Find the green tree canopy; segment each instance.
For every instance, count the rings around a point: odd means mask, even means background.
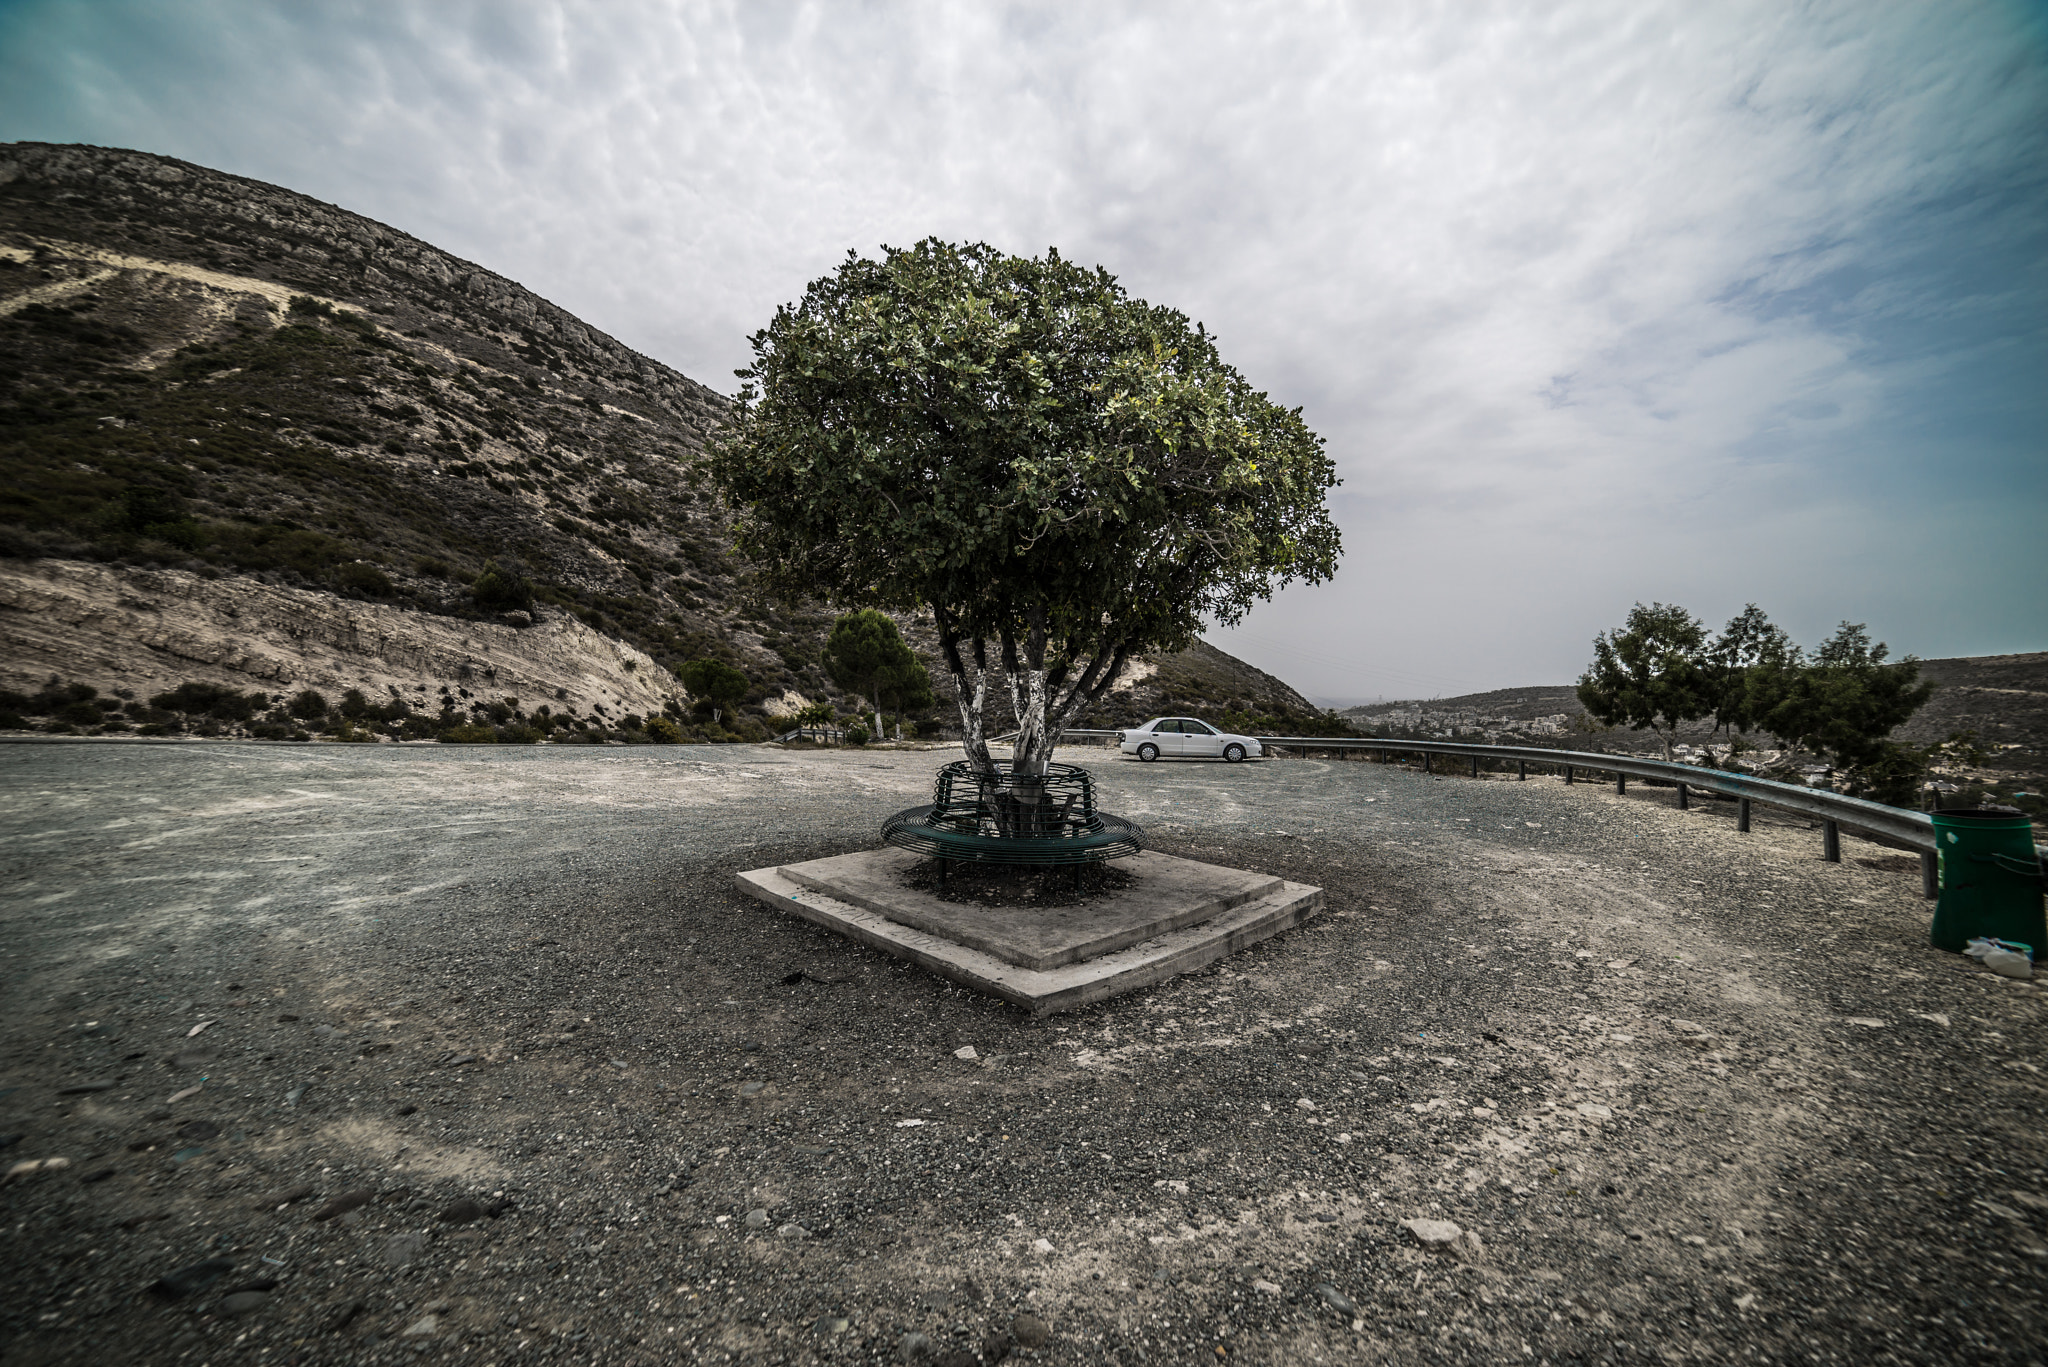
[[[1590,715],[1606,725],[1625,724],[1634,729],[1651,729],[1662,743],[1667,760],[1672,756],[1673,732],[1681,724],[1708,714],[1713,707],[1701,661],[1707,642],[1706,627],[1680,606],[1656,603],[1646,606],[1636,603],[1623,626],[1597,635],[1594,640],[1595,660],[1577,684],[1577,696]]]
[[[1753,602],[1727,624],[1723,630],[1702,652],[1697,662],[1703,699],[1718,731],[1729,737],[1732,748],[1734,734],[1754,728],[1774,697],[1778,682],[1801,666],[1801,652],[1785,630],[1773,624]]]
[[[871,699],[875,708],[875,733],[881,734],[881,697],[885,692],[895,696],[915,691],[921,682],[926,697],[930,692],[928,675],[902,637],[893,619],[875,609],[864,609],[839,617],[824,647],[824,662],[828,675],[843,688]]]
[[[1845,622],[1810,658],[1752,603],[1709,642],[1703,625],[1678,605],[1636,604],[1623,626],[1595,637],[1595,661],[1578,683],[1578,697],[1597,721],[1656,731],[1670,758],[1675,728],[1687,721],[1712,716],[1716,729],[1732,734],[1758,728],[1774,736],[1784,749],[1824,755],[1837,770],[1842,788],[1890,802],[1908,801],[1930,758],[1944,747],[1915,748],[1889,738],[1933,694],[1934,684],[1920,682],[1915,657],[1887,664],[1888,647],[1872,642],[1864,625]]]
[[[1052,252],[1030,259],[930,239],[872,260],[854,254],[752,338],[754,360],[707,469],[739,513],[738,543],[774,589],[792,595],[818,593],[847,606],[933,610],[943,661],[957,685],[968,756],[989,763],[981,723],[992,666],[1005,676],[1021,729],[1014,757],[1020,772],[1041,771],[1062,728],[1108,689],[1131,654],[1185,646],[1206,621],[1228,624],[1289,580],[1324,581],[1334,572],[1340,538],[1323,505],[1335,468],[1299,412],[1273,403],[1220,358],[1213,338],[1179,312],[1131,298],[1107,271],[1082,269]]]
[[[480,608],[502,611],[528,608],[532,604],[533,592],[530,582],[515,571],[499,566],[495,560],[487,559],[484,567],[471,586],[472,597]]]
[[[1844,621],[1804,668],[1784,670],[1761,681],[1758,722],[1787,748],[1824,754],[1843,774],[1850,790],[1867,790],[1882,800],[1900,801],[1908,797],[1931,752],[1901,745],[1888,737],[1933,695],[1935,684],[1918,680],[1919,661],[1911,655],[1887,664],[1888,646],[1871,641],[1865,626]]]
[[[715,659],[698,659],[687,662],[676,669],[677,678],[696,701],[729,712],[735,708],[747,692],[750,685],[746,675],[737,669]]]

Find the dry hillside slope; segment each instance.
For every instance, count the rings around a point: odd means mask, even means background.
[[[278,187],[145,153],[18,142],[0,146],[0,659],[0,688],[30,691],[52,676],[138,693],[184,678],[243,688],[361,690],[378,698],[451,697],[471,709],[512,691],[474,658],[496,640],[525,706],[645,711],[682,696],[667,669],[689,658],[721,657],[751,679],[744,734],[760,734],[759,715],[803,698],[838,697],[819,660],[832,615],[820,605],[764,602],[729,549],[728,516],[691,468],[726,407],[721,395],[614,340],[513,282],[381,223]],[[1311,711],[1291,688],[1201,646],[1133,669],[1130,688],[1093,721],[1120,721],[1165,706]]]

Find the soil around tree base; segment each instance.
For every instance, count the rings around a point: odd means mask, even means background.
[[[957,860],[944,861],[925,859],[906,872],[904,886],[946,902],[1001,908],[1080,906],[1115,894],[1132,886],[1132,876],[1111,862],[1059,866],[995,864]]]

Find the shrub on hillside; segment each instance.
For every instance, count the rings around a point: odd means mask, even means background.
[[[149,701],[154,707],[191,716],[200,716],[219,721],[248,722],[269,704],[267,697],[259,692],[243,694],[227,686],[197,681],[187,681],[173,690],[153,696]]]
[[[327,701],[321,693],[308,689],[296,694],[289,705],[289,712],[292,717],[300,720],[313,721],[324,719],[330,709]]]
[[[376,598],[391,597],[396,591],[388,577],[374,565],[359,560],[338,566],[334,574],[334,582],[342,592],[357,592]]]
[[[489,611],[505,611],[529,608],[533,597],[533,588],[529,581],[515,572],[502,568],[493,560],[487,560],[483,569],[471,586],[472,597],[477,606]]]
[[[683,738],[681,728],[674,722],[664,717],[649,719],[644,725],[644,730],[649,740],[658,744],[680,744]]]

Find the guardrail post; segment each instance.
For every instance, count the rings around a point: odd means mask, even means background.
[[[1679,810],[1689,810],[1689,794],[1688,785],[1680,781],[1677,785],[1677,805]]]
[[[1919,855],[1922,880],[1923,897],[1928,900],[1934,900],[1938,898],[1937,856],[1932,852],[1922,851]]]
[[[1567,764],[1564,768],[1564,782],[1569,786],[1575,783],[1575,767]]]
[[[1738,813],[1737,832],[1742,833],[1749,833],[1751,828],[1751,800],[1746,797],[1738,799]]]
[[[1823,822],[1823,857],[1826,862],[1841,862],[1839,828],[1838,823],[1831,818]]]
[[[1525,781],[1527,776],[1527,766],[1526,761],[1517,760],[1517,781]]]
[[[1423,760],[1423,772],[1427,774],[1432,772],[1432,755],[1428,752],[1423,752],[1422,756]]]
[[[1622,771],[1616,771],[1616,791],[1618,795],[1625,795],[1627,791],[1627,774]]]
[[[1479,758],[1473,755],[1470,759],[1470,775],[1473,779],[1479,777]]]

